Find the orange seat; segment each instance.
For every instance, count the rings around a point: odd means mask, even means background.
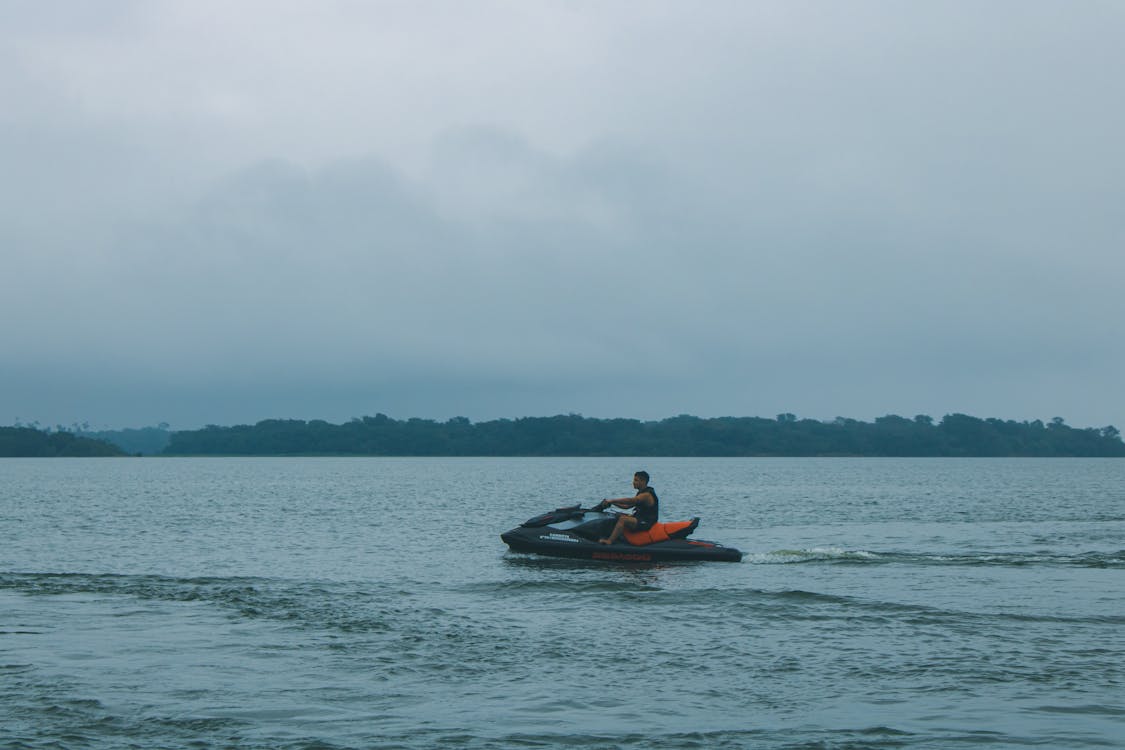
[[[691,533],[698,524],[699,519],[695,518],[689,521],[662,523],[655,523],[650,529],[643,531],[626,531],[624,535],[627,541],[634,546],[642,546],[665,541],[677,537],[684,537]]]

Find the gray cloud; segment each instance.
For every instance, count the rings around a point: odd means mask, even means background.
[[[5,318],[0,418],[191,426],[283,416],[341,419],[364,413],[473,418],[566,412],[656,418],[680,413],[832,416],[965,412],[1015,418],[1066,417],[1075,424],[1125,423],[1114,382],[1125,361],[1115,328],[1124,315],[1121,197],[1125,157],[1116,146],[1125,111],[1109,77],[1123,62],[1114,34],[1124,15],[1112,5],[1006,4],[909,8],[894,3],[654,5],[641,19],[626,4],[451,5],[327,4],[216,9],[177,3],[119,4],[109,16],[57,18],[37,5],[6,5],[0,38],[0,94],[26,105],[0,119],[0,155],[10,167],[0,178],[0,253],[9,272],[0,309]]]

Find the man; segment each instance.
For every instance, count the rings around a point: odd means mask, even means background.
[[[636,495],[630,498],[604,499],[594,509],[601,510],[611,505],[623,508],[633,508],[632,515],[620,515],[609,537],[598,540],[601,544],[612,545],[626,531],[646,531],[657,522],[659,513],[659,501],[653,488],[649,486],[649,474],[644,471],[638,471],[634,474],[633,486],[637,491]]]

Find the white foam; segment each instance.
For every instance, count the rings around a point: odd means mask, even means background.
[[[818,547],[809,549],[785,549],[762,553],[748,553],[743,557],[746,562],[757,564],[786,564],[819,561],[854,560],[873,560],[879,558],[876,554],[862,550],[847,550],[842,548],[828,547]]]

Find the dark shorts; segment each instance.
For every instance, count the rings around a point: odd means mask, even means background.
[[[655,523],[656,522],[651,520],[645,521],[638,519],[634,531],[646,531],[652,528]]]

